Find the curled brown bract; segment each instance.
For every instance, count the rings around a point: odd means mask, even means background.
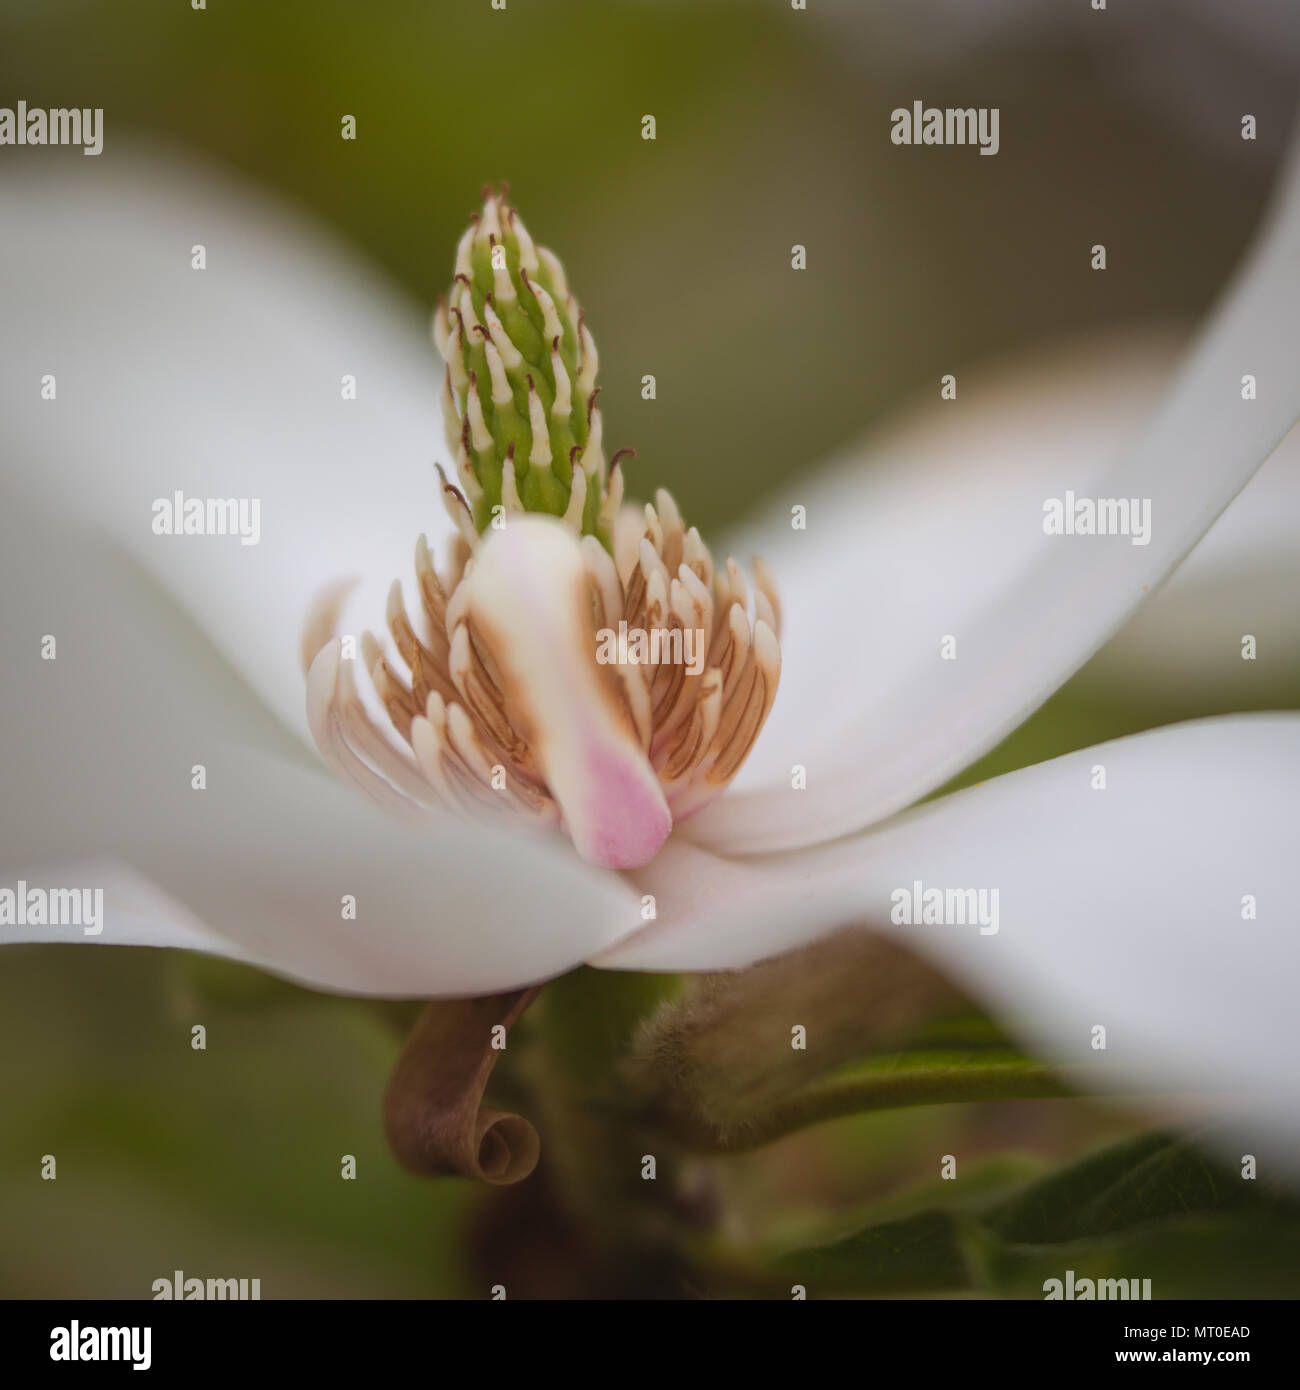
[[[482,1106],[483,1095],[500,1049],[493,1046],[495,1028],[509,1029],[540,991],[531,989],[472,999],[431,1002],[417,1021],[396,1064],[385,1095],[385,1133],[395,1155],[407,1170],[429,1176],[457,1174],[498,1186],[520,1182],[534,1170],[541,1150],[537,1130],[523,1117]]]

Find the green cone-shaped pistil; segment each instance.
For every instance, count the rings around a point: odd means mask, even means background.
[[[600,413],[596,405],[596,349],[554,254],[535,246],[517,213],[492,191],[459,244],[453,282],[446,299],[439,301],[434,324],[435,342],[448,367],[443,406],[448,438],[474,527],[483,532],[501,508],[565,516],[582,533],[595,535],[609,547],[612,521],[622,490],[615,465],[613,484],[602,452]]]

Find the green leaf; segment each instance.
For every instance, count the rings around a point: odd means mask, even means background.
[[[1007,1193],[983,1194],[872,1225],[824,1246],[786,1254],[776,1263],[779,1274],[817,1293],[896,1294],[955,1293],[1043,1298],[1045,1281],[1074,1272],[1075,1279],[1150,1279],[1153,1297],[1297,1296],[1300,1286],[1294,1255],[1300,1236],[1300,1201],[1208,1156],[1196,1139],[1156,1132],[1127,1140]]]
[[[1019,1197],[1005,1203],[992,1215],[989,1225],[1004,1240],[1027,1243],[1048,1243],[1105,1234],[1163,1216],[1230,1209],[1267,1201],[1257,1185],[1207,1158],[1195,1140],[1155,1132],[1115,1145],[1027,1188]]]
[[[780,1267],[792,1282],[803,1283],[812,1295],[829,1292],[873,1294],[944,1292],[975,1287],[968,1250],[969,1236],[963,1232],[961,1215],[950,1211],[934,1210],[867,1228],[825,1247],[795,1253],[780,1261]]]

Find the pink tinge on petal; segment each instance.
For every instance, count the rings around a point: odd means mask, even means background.
[[[470,573],[468,611],[475,638],[490,658],[513,725],[526,740],[578,852],[588,861],[613,869],[633,869],[653,860],[672,829],[672,818],[658,779],[621,697],[617,676],[597,663],[587,575],[576,536],[554,518],[513,514],[500,531],[490,531],[476,553]]]
[[[569,831],[584,858],[605,867],[620,870],[640,868],[655,858],[672,828],[672,818],[656,778],[650,778],[653,784],[648,795],[645,774],[626,760],[621,749],[614,753],[595,745],[586,754],[575,781],[577,789],[575,795],[582,808],[579,814],[573,814],[564,798],[560,798]],[[576,826],[582,829],[583,839],[580,843]]]

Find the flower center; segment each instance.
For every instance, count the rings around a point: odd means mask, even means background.
[[[437,809],[482,820],[506,814],[565,827],[583,857],[613,868],[635,868],[655,855],[673,824],[710,802],[738,772],[772,707],[779,676],[779,603],[770,579],[757,561],[752,597],[734,559],[716,573],[708,549],[665,490],[641,510],[625,504],[619,456],[605,464],[597,399],[595,346],[554,255],[534,245],[517,214],[492,194],[460,244],[451,301],[438,305],[434,337],[447,363],[443,411],[460,487],[442,478],[442,500],[457,529],[440,572],[423,535],[414,552],[418,607],[408,608],[399,582],[389,591],[386,643],[365,632],[358,653],[377,701],[366,704],[336,629],[343,596],[337,585],[320,600],[303,637],[309,721],[322,755],[342,776],[386,809],[411,816]]]

